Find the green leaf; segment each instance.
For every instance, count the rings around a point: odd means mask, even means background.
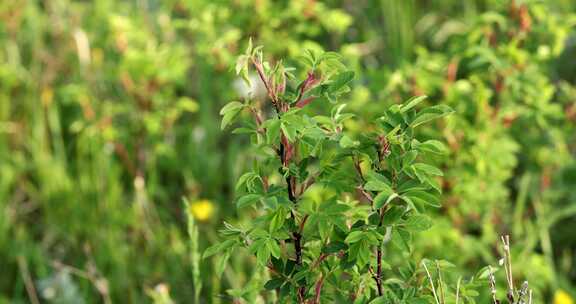
[[[358,146],[361,143],[358,141],[356,141],[350,138],[349,136],[345,135],[340,139],[339,143],[342,148],[349,148]]]
[[[367,179],[368,181],[372,181],[374,180],[379,181],[385,183],[389,185],[391,184],[390,180],[381,174],[378,173],[372,170],[371,170],[365,175],[367,175]]]
[[[446,154],[448,150],[447,149],[445,145],[441,142],[436,140],[428,140],[426,141],[421,143],[417,143],[413,146],[420,151],[433,153],[436,154],[443,155],[441,154]]]
[[[399,249],[400,251],[405,252],[409,252],[410,250],[409,245],[410,237],[409,233],[405,230],[396,227],[392,227],[392,237],[391,241],[392,245]]]
[[[329,221],[327,217],[326,216],[322,216],[318,218],[318,231],[322,239],[327,239],[331,231],[331,226]]]
[[[227,264],[228,260],[230,256],[230,251],[228,251],[225,253],[217,256],[216,267],[216,273],[217,277],[221,277]]]
[[[284,223],[286,218],[287,212],[283,207],[281,207],[277,209],[277,210],[274,214],[270,222],[270,232],[273,232],[277,230],[282,227]]]
[[[203,258],[206,258],[211,256],[217,253],[221,252],[230,248],[237,244],[235,239],[228,239],[230,240],[225,240],[224,242],[213,245],[208,248],[204,251]]]
[[[266,243],[265,243],[258,248],[256,253],[257,257],[257,262],[260,266],[265,267],[270,256],[270,250]]]
[[[239,209],[249,206],[257,202],[262,196],[259,194],[248,194],[243,196],[238,199],[236,204]]]
[[[280,125],[280,126],[284,134],[290,143],[294,142],[296,137],[296,129],[290,124],[288,124],[284,122],[283,121]]]
[[[402,159],[402,167],[405,168],[412,164],[412,163],[417,157],[418,153],[416,150],[412,150],[405,153]]]
[[[348,205],[339,203],[330,203],[324,210],[323,208],[323,212],[329,215],[340,215],[345,212],[351,209],[352,208]]]
[[[263,125],[266,129],[266,140],[267,144],[270,144],[278,142],[278,141],[280,134],[281,121],[279,119],[275,118],[274,119],[270,119],[266,121]]]
[[[386,211],[383,218],[383,225],[388,226],[396,223],[399,222],[405,212],[405,208],[404,207],[394,206]]]
[[[273,256],[278,259],[281,257],[281,251],[279,246],[275,239],[268,239],[267,243],[266,244],[269,250],[272,255]]]
[[[285,282],[283,278],[277,277],[270,280],[265,283],[264,288],[267,290],[273,290],[278,288],[282,286],[284,283]]]
[[[345,243],[336,241],[332,241],[323,248],[322,251],[324,253],[331,254],[336,253],[343,250],[346,250],[348,247]]]
[[[428,97],[424,95],[420,96],[417,96],[413,97],[406,102],[403,106],[401,106],[400,112],[403,113],[404,113],[413,108],[423,101]]]
[[[346,71],[338,74],[330,85],[329,85],[328,90],[331,94],[338,91],[342,88],[354,78],[354,72],[352,71]]]
[[[226,128],[243,108],[244,108],[244,104],[243,104],[239,102],[235,101],[229,103],[222,108],[220,112],[220,115],[224,115],[223,116],[221,124],[221,128],[222,130]]]
[[[220,115],[224,115],[229,112],[239,110],[243,108],[244,106],[245,105],[237,101],[232,101],[225,105],[220,111]]]
[[[397,193],[384,191],[375,196],[373,200],[374,206],[377,209],[379,209],[386,205],[396,197],[399,195]]]
[[[237,182],[235,186],[235,190],[239,190],[243,185],[248,185],[252,181],[255,179],[259,179],[260,177],[259,175],[254,172],[248,172],[239,177]]]
[[[440,201],[439,197],[428,192],[422,191],[410,191],[405,194],[409,198],[416,203],[429,205],[435,207],[441,207]]]
[[[428,189],[428,187],[424,184],[416,180],[408,180],[406,181],[401,183],[398,187],[398,192],[400,193],[404,193],[410,191],[419,191]]]
[[[382,181],[378,180],[370,180],[364,185],[364,189],[368,191],[378,191],[385,192],[389,194],[393,192],[392,188],[386,183]]]
[[[417,163],[413,165],[414,169],[421,172],[424,172],[429,175],[443,176],[443,172],[439,169],[433,166],[427,164],[421,163]]]
[[[363,239],[364,237],[364,232],[362,231],[353,231],[346,237],[345,242],[350,244],[351,243],[355,243]]]
[[[427,216],[421,214],[417,214],[408,218],[404,224],[405,228],[411,231],[424,231],[429,229],[432,225],[432,220]]]
[[[425,109],[418,113],[417,117],[411,122],[410,126],[414,128],[424,123],[428,122],[432,120],[446,116],[455,112],[451,108],[445,105],[437,105]]]

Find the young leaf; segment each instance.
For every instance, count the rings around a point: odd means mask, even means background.
[[[234,101],[236,102],[231,102],[226,105],[221,109],[220,114],[221,115],[223,116],[221,124],[221,128],[222,130],[226,128],[243,108],[244,108],[244,104]]]
[[[404,113],[413,108],[423,101],[428,97],[424,95],[421,96],[416,96],[407,101],[405,105],[401,106],[400,111],[402,113]]]
[[[451,108],[445,105],[437,105],[425,109],[418,113],[416,117],[410,125],[414,128],[422,124],[435,119],[446,116],[454,112]]]
[[[352,71],[346,71],[338,74],[333,81],[329,86],[328,90],[330,93],[334,93],[338,91],[342,88],[354,78],[354,72]]]

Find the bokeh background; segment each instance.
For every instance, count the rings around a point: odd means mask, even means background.
[[[251,36],[272,60],[297,57],[305,48],[340,52],[356,75],[346,108],[358,117],[346,127],[353,133],[389,106],[415,95],[428,95],[430,103],[446,103],[457,111],[446,122],[428,127],[426,135],[448,143],[449,155],[437,161],[447,173],[442,182],[445,204],[434,213],[435,226],[415,239],[412,257],[447,260],[456,265],[455,276],[469,276],[488,264],[497,265],[499,234],[511,234],[515,277],[529,280],[539,303],[571,304],[576,297],[576,25],[576,3],[569,0],[542,1],[522,0],[342,0],[336,1],[207,0],[0,0],[0,303],[193,303],[197,291],[202,303],[232,303],[225,290],[251,284],[264,284],[254,272],[253,262],[243,252],[233,256],[222,279],[213,275],[217,260],[198,258],[202,250],[217,241],[223,219],[234,223],[250,220],[234,208],[234,181],[251,164],[249,141],[220,130],[219,107],[243,94],[232,68],[237,54],[242,53]],[[479,289],[479,303],[486,303],[488,287]]]

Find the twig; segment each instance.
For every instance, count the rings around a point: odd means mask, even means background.
[[[262,63],[253,57],[251,61],[256,70],[261,81],[264,85],[269,96],[275,108],[278,117],[280,118],[283,112],[282,106],[275,91],[276,87],[271,84],[265,74]],[[282,165],[288,167],[288,163],[290,159],[289,155],[292,148],[284,135],[282,133],[280,144],[277,153],[280,158]],[[294,231],[292,234],[292,238],[294,243],[295,257],[295,262],[298,266],[302,264],[302,235],[300,231]],[[297,204],[297,199],[295,195],[295,180],[288,174],[285,179],[287,186],[287,194],[289,199],[293,204]],[[305,291],[305,287],[303,286],[298,288],[298,303],[304,303]],[[294,221],[296,221],[296,217],[292,211],[291,216]],[[305,222],[301,223],[302,229]]]

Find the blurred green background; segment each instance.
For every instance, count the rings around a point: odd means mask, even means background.
[[[251,284],[264,284],[253,272],[253,262],[243,252],[233,257],[222,279],[212,276],[216,261],[198,259],[199,252],[216,241],[223,219],[235,223],[249,220],[236,212],[233,199],[235,179],[251,164],[249,142],[220,129],[219,107],[241,96],[243,89],[232,69],[236,54],[242,53],[250,37],[273,59],[296,57],[305,48],[339,51],[356,74],[347,109],[358,116],[347,127],[353,132],[391,105],[414,95],[428,95],[431,103],[446,103],[457,111],[446,123],[431,126],[422,133],[450,144],[449,157],[436,160],[447,173],[443,180],[444,206],[434,214],[435,227],[416,238],[412,257],[445,259],[457,265],[456,274],[467,277],[488,264],[497,265],[499,234],[511,233],[515,277],[529,280],[539,303],[571,304],[576,294],[576,3],[569,0],[544,1],[474,0],[342,0],[338,1],[204,0],[44,0],[0,0],[0,303],[194,303],[195,292],[200,292],[200,303],[232,303],[225,290]],[[487,288],[480,290],[479,303],[486,303]]]

